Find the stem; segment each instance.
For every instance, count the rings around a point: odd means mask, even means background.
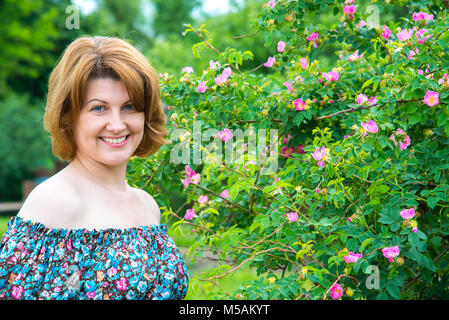
[[[251,211],[231,201],[228,200],[230,199],[225,198],[211,190],[198,184],[191,184],[194,186],[212,194],[224,200],[231,205],[237,208],[246,212],[251,213]]]

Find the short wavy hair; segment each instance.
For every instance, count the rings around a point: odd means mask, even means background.
[[[44,129],[51,134],[52,151],[55,156],[66,161],[72,161],[76,154],[77,148],[73,132],[73,127],[79,116],[87,88],[88,81],[103,78],[109,78],[123,81],[134,107],[139,111],[143,111],[145,115],[144,133],[141,143],[132,156],[147,157],[157,152],[162,145],[167,143],[166,118],[162,109],[161,96],[157,72],[149,63],[145,56],[125,40],[113,37],[102,37],[98,36],[90,37],[85,36],[74,40],[65,50],[50,76],[46,107],[43,121]]]

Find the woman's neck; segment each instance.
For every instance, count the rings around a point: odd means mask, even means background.
[[[100,187],[109,191],[114,191],[121,192],[128,191],[129,187],[126,181],[126,163],[120,166],[112,167],[104,166],[106,165],[82,157],[76,156],[72,162],[66,168],[78,177],[88,181]]]

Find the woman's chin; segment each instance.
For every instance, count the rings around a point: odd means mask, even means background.
[[[99,161],[108,166],[120,166],[127,163],[127,162],[131,156],[132,155],[123,155],[117,156],[119,155],[112,156],[111,154],[111,157],[104,157]]]

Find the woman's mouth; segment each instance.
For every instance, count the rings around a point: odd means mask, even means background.
[[[112,138],[100,137],[100,139],[108,145],[112,147],[121,147],[125,145],[129,139],[130,134],[126,136],[124,136],[117,138]]]

